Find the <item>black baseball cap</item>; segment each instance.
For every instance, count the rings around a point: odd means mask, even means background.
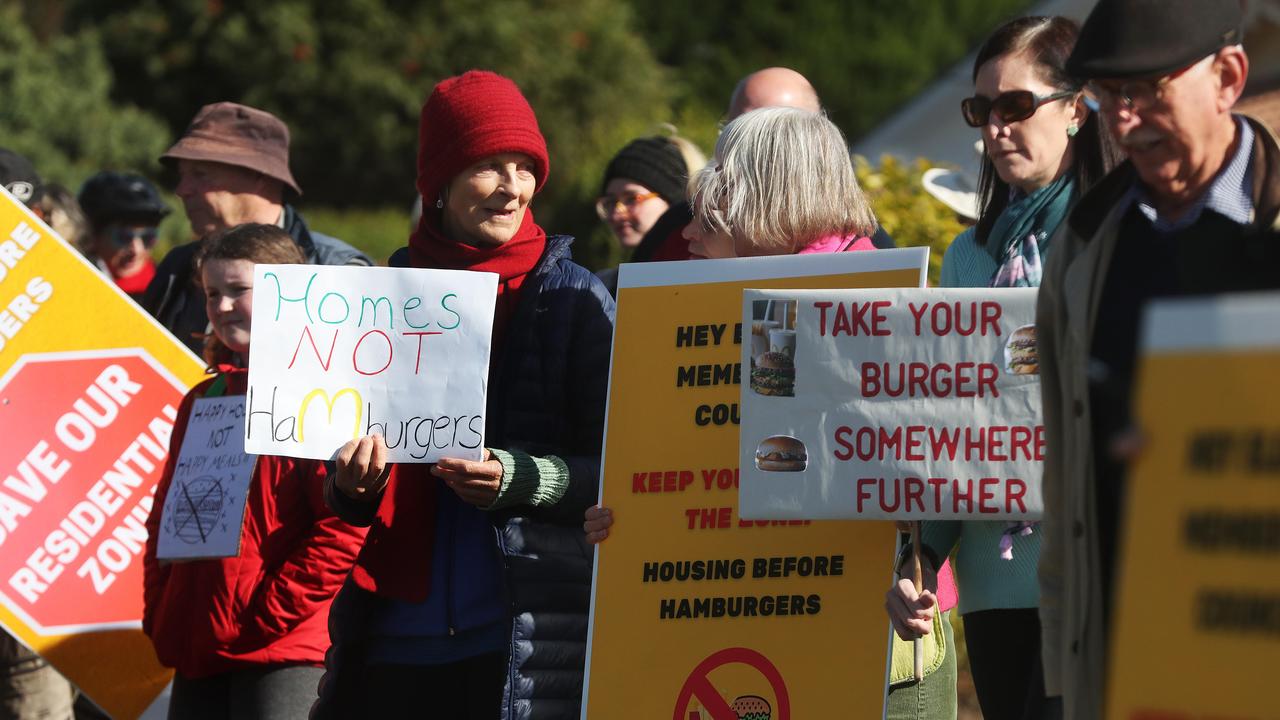
[[[43,196],[43,182],[31,163],[24,156],[5,148],[0,148],[0,184],[14,196],[29,207]]]

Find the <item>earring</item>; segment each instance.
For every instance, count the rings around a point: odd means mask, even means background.
[[[1066,131],[1067,137],[1075,137],[1078,133],[1079,129],[1077,125],[1073,124],[1067,127]]]
[[[437,209],[442,209],[444,205],[443,199],[442,198],[438,198],[435,204]],[[1069,131],[1069,134],[1075,134],[1073,133]]]

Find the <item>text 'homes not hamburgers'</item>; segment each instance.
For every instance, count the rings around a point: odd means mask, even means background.
[[[768,437],[758,445],[755,458],[757,469],[768,472],[797,472],[804,471],[807,466],[807,451],[805,445],[799,440],[793,437],[782,435]]]

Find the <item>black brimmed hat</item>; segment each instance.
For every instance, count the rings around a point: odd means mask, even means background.
[[[1163,75],[1183,68],[1223,47],[1243,43],[1243,13],[1240,0],[1100,0],[1087,18],[1066,67],[1069,74],[1081,79],[1122,79]]]

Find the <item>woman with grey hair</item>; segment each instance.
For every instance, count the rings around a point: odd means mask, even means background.
[[[869,237],[877,228],[877,221],[857,181],[845,139],[838,128],[823,114],[794,108],[776,107],[751,110],[728,124],[718,140],[712,160],[691,178],[689,192],[694,217],[683,233],[695,258],[722,258],[855,251],[876,249]],[[609,507],[595,506],[586,509],[584,527],[589,542],[598,543],[607,538],[613,521]]]
[[[793,108],[777,107],[754,110],[730,122],[718,140],[712,161],[692,178],[690,192],[695,217],[684,232],[694,257],[709,258],[795,254],[875,249],[869,237],[876,231],[877,221],[858,183],[843,133],[823,114]]]

